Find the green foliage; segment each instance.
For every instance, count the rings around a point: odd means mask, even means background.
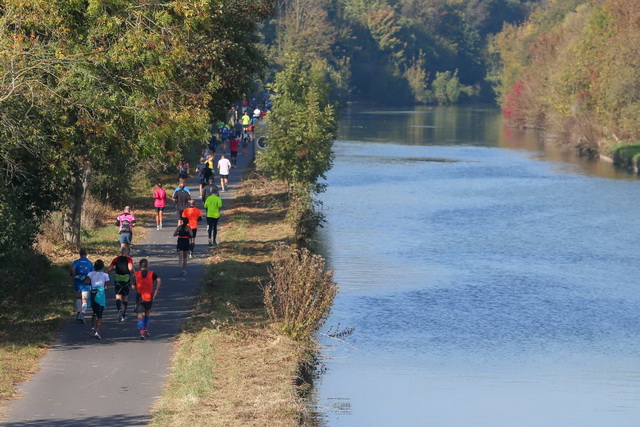
[[[482,86],[492,59],[487,50],[488,39],[503,28],[505,23],[517,24],[526,17],[531,4],[536,4],[538,0],[405,0],[401,2],[389,0],[287,0],[282,3],[277,21],[280,25],[269,24],[263,33],[274,60],[280,68],[283,52],[295,50],[309,56],[326,60],[329,65],[346,83],[347,90],[341,94],[353,100],[386,104],[427,103],[436,101],[423,81],[441,72],[460,70],[458,76],[462,86]],[[473,92],[473,96],[490,93],[490,90]],[[422,64],[415,58],[423,58]]]
[[[636,143],[623,141],[606,149],[607,153],[611,155],[616,165],[627,169],[634,170],[638,173],[640,158],[640,143]]]
[[[264,302],[271,319],[278,324],[284,334],[296,340],[308,340],[312,338],[330,315],[330,310],[337,291],[337,285],[332,281],[332,271],[325,271],[325,261],[321,256],[311,254],[307,248],[293,249],[283,244],[279,244],[274,253],[274,261],[269,271],[271,281],[265,288]]]
[[[270,0],[234,3],[217,0],[190,0],[178,2],[141,2],[134,0],[28,2],[4,1],[0,21],[0,152],[0,165],[6,178],[7,192],[15,199],[0,199],[2,209],[22,209],[23,222],[34,225],[22,238],[27,244],[33,241],[34,233],[46,213],[58,208],[60,199],[69,201],[69,220],[65,222],[65,231],[79,237],[79,220],[88,170],[94,178],[92,192],[117,204],[128,191],[132,175],[141,161],[164,163],[186,146],[206,139],[210,119],[245,92],[253,77],[265,64],[255,41],[257,22],[271,13],[274,3]]]
[[[294,236],[295,240],[303,244],[311,239],[314,235],[318,228],[322,226],[325,221],[324,215],[316,209],[322,203],[313,199],[312,192],[309,187],[301,186],[294,186],[290,195],[289,206],[287,213],[287,219],[293,224]]]
[[[454,104],[458,102],[462,94],[472,95],[472,87],[462,85],[459,80],[457,70],[453,73],[449,72],[450,71],[436,73],[436,77],[432,84],[432,88],[435,98],[440,105]]]
[[[257,161],[258,167],[276,178],[284,180],[293,186],[314,187],[314,191],[320,191],[322,187],[316,184],[332,166],[333,158],[332,147],[335,136],[337,124],[335,110],[329,102],[330,82],[325,63],[321,61],[307,62],[296,53],[289,55],[285,68],[277,75],[275,83],[271,87],[274,93],[273,106],[267,117],[269,129],[269,148],[258,156]]]

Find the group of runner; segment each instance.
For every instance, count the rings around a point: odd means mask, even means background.
[[[90,336],[100,340],[103,315],[107,300],[106,293],[112,281],[109,273],[113,273],[115,300],[117,312],[116,321],[122,322],[127,319],[128,299],[131,289],[136,291],[135,309],[140,340],[150,337],[149,328],[151,308],[160,288],[161,280],[157,273],[149,269],[148,259],[140,259],[138,272],[130,255],[136,219],[129,206],[125,206],[122,213],[116,218],[115,224],[118,228],[120,252],[107,267],[101,258],[94,263],[89,260],[85,249],[80,250],[78,259],[73,262],[70,270],[76,293],[76,321],[85,325],[85,317],[88,307],[92,309]],[[248,145],[253,142],[255,121],[265,114],[257,107],[251,117],[247,107],[243,106],[238,109],[232,108],[228,123],[218,123],[217,133],[214,132],[208,146],[203,147],[199,163],[196,167],[200,196],[204,206],[209,246],[217,246],[217,229],[222,203],[219,192],[227,189],[230,170],[237,165],[238,151],[240,144],[245,155],[248,151]],[[178,184],[171,196],[177,211],[178,223],[173,235],[177,240],[176,247],[181,275],[186,276],[187,258],[193,258],[198,226],[203,218],[202,211],[198,209],[186,182],[189,177],[189,163],[183,158],[177,166]],[[154,200],[156,229],[163,230],[164,211],[169,197],[160,181],[152,195]],[[220,191],[214,182],[216,168],[220,177]],[[221,152],[218,162],[214,164],[215,153],[219,148]],[[225,151],[228,142],[230,159],[226,158]]]
[[[114,272],[114,286],[116,306],[118,311],[116,321],[121,322],[127,320],[128,297],[131,290],[137,290],[135,312],[137,316],[137,323],[140,340],[150,337],[149,328],[151,308],[160,288],[161,280],[158,274],[148,269],[148,259],[141,259],[139,263],[139,270],[135,271],[132,259],[129,255],[129,247],[122,246],[120,255],[114,258],[105,272],[105,265],[103,260],[99,259],[93,263],[87,258],[87,252],[84,248],[79,251],[80,258],[74,261],[71,267],[71,272],[77,297],[77,310],[76,321],[85,325],[85,316],[88,308],[92,308],[91,329],[89,335],[98,339],[102,339],[101,332],[102,322],[106,301],[106,293],[111,282],[108,272]]]

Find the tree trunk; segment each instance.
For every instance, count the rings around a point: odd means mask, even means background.
[[[81,224],[81,218],[85,197],[89,184],[91,171],[88,161],[79,158],[78,166],[73,176],[73,179],[67,199],[66,207],[63,224],[63,236],[65,241],[77,249],[80,247]]]

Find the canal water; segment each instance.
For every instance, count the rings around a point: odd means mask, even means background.
[[[537,132],[506,128],[497,109],[453,107],[402,111],[346,111],[341,120],[335,163],[327,177],[328,191],[320,196],[328,223],[320,232],[321,247],[340,289],[332,314],[321,334],[321,372],[316,381],[313,409],[318,424],[330,426],[639,426],[640,420],[640,231],[636,222],[640,211],[640,181],[608,164],[576,158],[572,153],[542,142]],[[345,328],[355,328],[348,337],[330,337]]]

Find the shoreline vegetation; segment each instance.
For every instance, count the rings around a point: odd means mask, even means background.
[[[569,0],[561,2],[542,2],[534,4],[527,19],[517,24],[506,24],[491,42],[489,48],[498,60],[492,72],[495,87],[504,115],[513,126],[535,128],[557,135],[559,139],[585,156],[608,158],[617,166],[638,173],[640,130],[637,117],[640,106],[640,76],[637,72],[639,53],[638,35],[640,30],[640,3],[623,0]]]

